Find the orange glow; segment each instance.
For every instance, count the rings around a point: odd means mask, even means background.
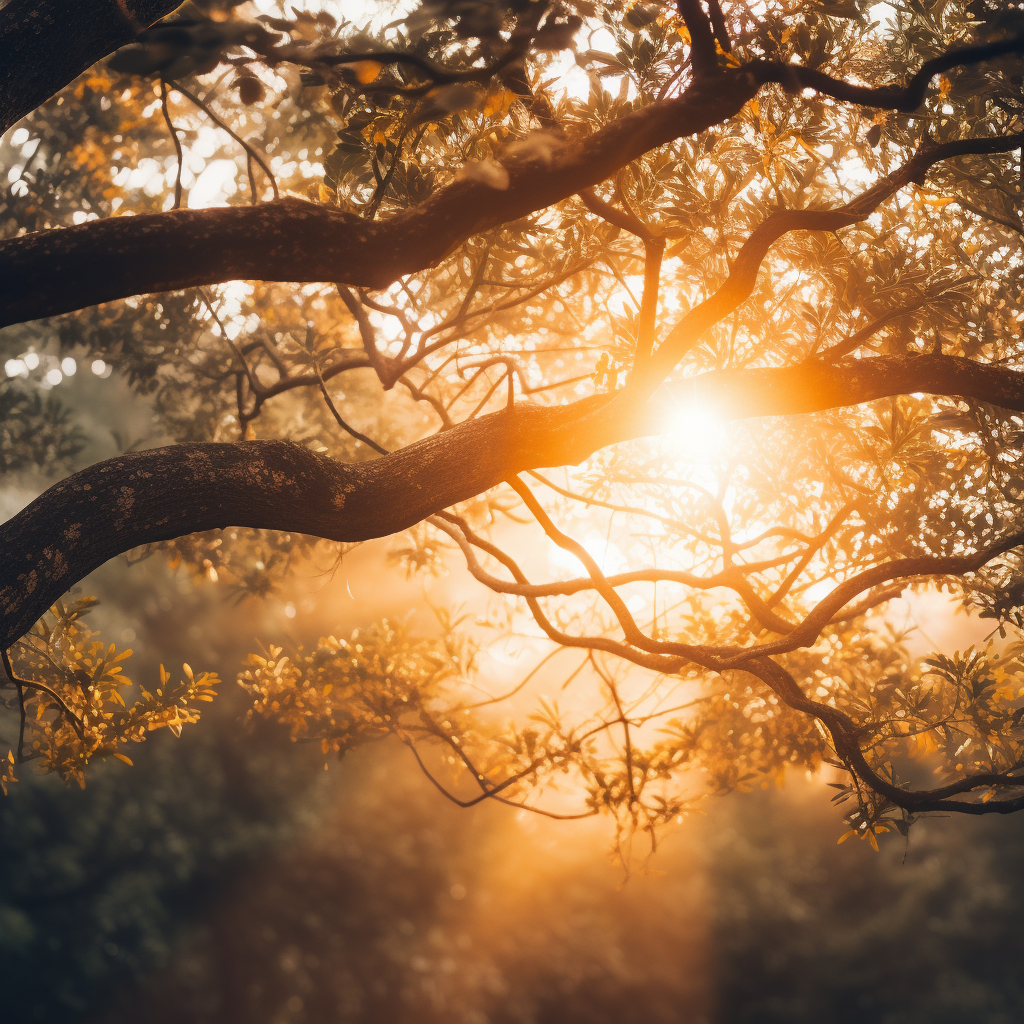
[[[725,423],[711,404],[696,396],[679,406],[669,414],[668,428],[665,433],[679,449],[681,453],[692,459],[702,461],[715,457],[720,451],[725,439]]]

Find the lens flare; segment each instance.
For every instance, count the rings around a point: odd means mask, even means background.
[[[700,461],[712,458],[718,454],[725,437],[725,425],[717,411],[712,405],[696,397],[681,404],[670,413],[665,435],[687,457]]]

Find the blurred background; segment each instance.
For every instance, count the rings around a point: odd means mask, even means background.
[[[97,764],[84,790],[23,768],[0,808],[0,979],[5,1019],[44,1022],[247,1024],[432,1024],[633,1024],[884,1022],[894,1024],[1006,1024],[1024,1019],[1024,974],[1020,971],[1024,819],[930,819],[914,825],[908,843],[891,836],[875,854],[865,842],[835,843],[844,828],[822,782],[795,775],[782,787],[707,801],[651,854],[636,848],[628,878],[609,853],[612,837],[606,821],[554,822],[498,805],[462,810],[445,801],[419,772],[405,748],[383,744],[357,751],[325,771],[320,748],[293,744],[281,731],[244,728],[245,695],[232,681],[254,637],[303,639],[329,624],[340,633],[382,614],[401,616],[422,601],[422,591],[386,565],[384,546],[367,545],[336,576],[307,576],[288,595],[234,605],[214,584],[201,584],[157,556],[130,567],[121,559],[102,568],[78,588],[101,598],[91,626],[136,651],[130,674],[141,681],[182,660],[222,673],[222,697],[177,739],[165,729],[132,752],[135,765]],[[86,438],[74,463],[84,465],[136,441],[156,444],[151,410],[114,372],[84,363],[60,384],[60,399]],[[48,481],[25,467],[6,473],[0,514],[8,517]],[[933,614],[928,635],[945,646],[965,641],[970,623]]]

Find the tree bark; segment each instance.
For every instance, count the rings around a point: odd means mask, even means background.
[[[383,536],[408,528],[440,509],[483,492],[523,469],[581,460],[594,448],[602,428],[588,414],[609,401],[605,395],[565,407],[523,408],[483,417],[373,461],[343,464],[287,441],[185,444],[128,454],[92,466],[61,481],[0,527],[0,647],[6,648],[79,579],[112,557],[141,544],[229,526],[274,529],[348,542]]]
[[[382,289],[400,277],[429,267],[466,238],[539,211],[603,180],[650,149],[704,130],[736,114],[758,88],[751,76],[733,72],[693,86],[683,96],[639,109],[574,143],[549,135],[501,158],[509,174],[509,187],[500,190],[475,180],[458,180],[417,206],[380,221],[371,221],[291,197],[254,206],[188,210],[100,220],[65,228],[27,234],[0,242],[0,327],[134,295],[237,280],[340,283]]]
[[[398,532],[447,507],[480,494],[524,470],[578,463],[607,444],[660,432],[665,418],[656,401],[638,410],[621,391],[549,408],[525,406],[479,418],[367,463],[343,464],[286,441],[186,444],[124,455],[90,467],[55,485],[0,528],[0,647],[10,646],[61,594],[106,560],[138,545],[228,526],[271,529],[345,541],[358,541]],[[729,419],[807,413],[913,392],[963,396],[1024,412],[1024,373],[939,355],[851,360],[844,363],[715,372],[697,378],[696,392]]]
[[[5,131],[102,58],[134,39],[140,29],[173,12],[182,0],[10,0],[0,11],[0,134]]]

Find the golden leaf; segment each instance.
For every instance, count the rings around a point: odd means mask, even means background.
[[[380,62],[369,60],[355,62],[349,66],[355,73],[357,80],[362,84],[370,84],[377,78],[383,67]]]
[[[487,96],[483,110],[485,116],[499,115],[504,116],[510,109],[516,98],[516,94],[508,89],[501,89]]]

